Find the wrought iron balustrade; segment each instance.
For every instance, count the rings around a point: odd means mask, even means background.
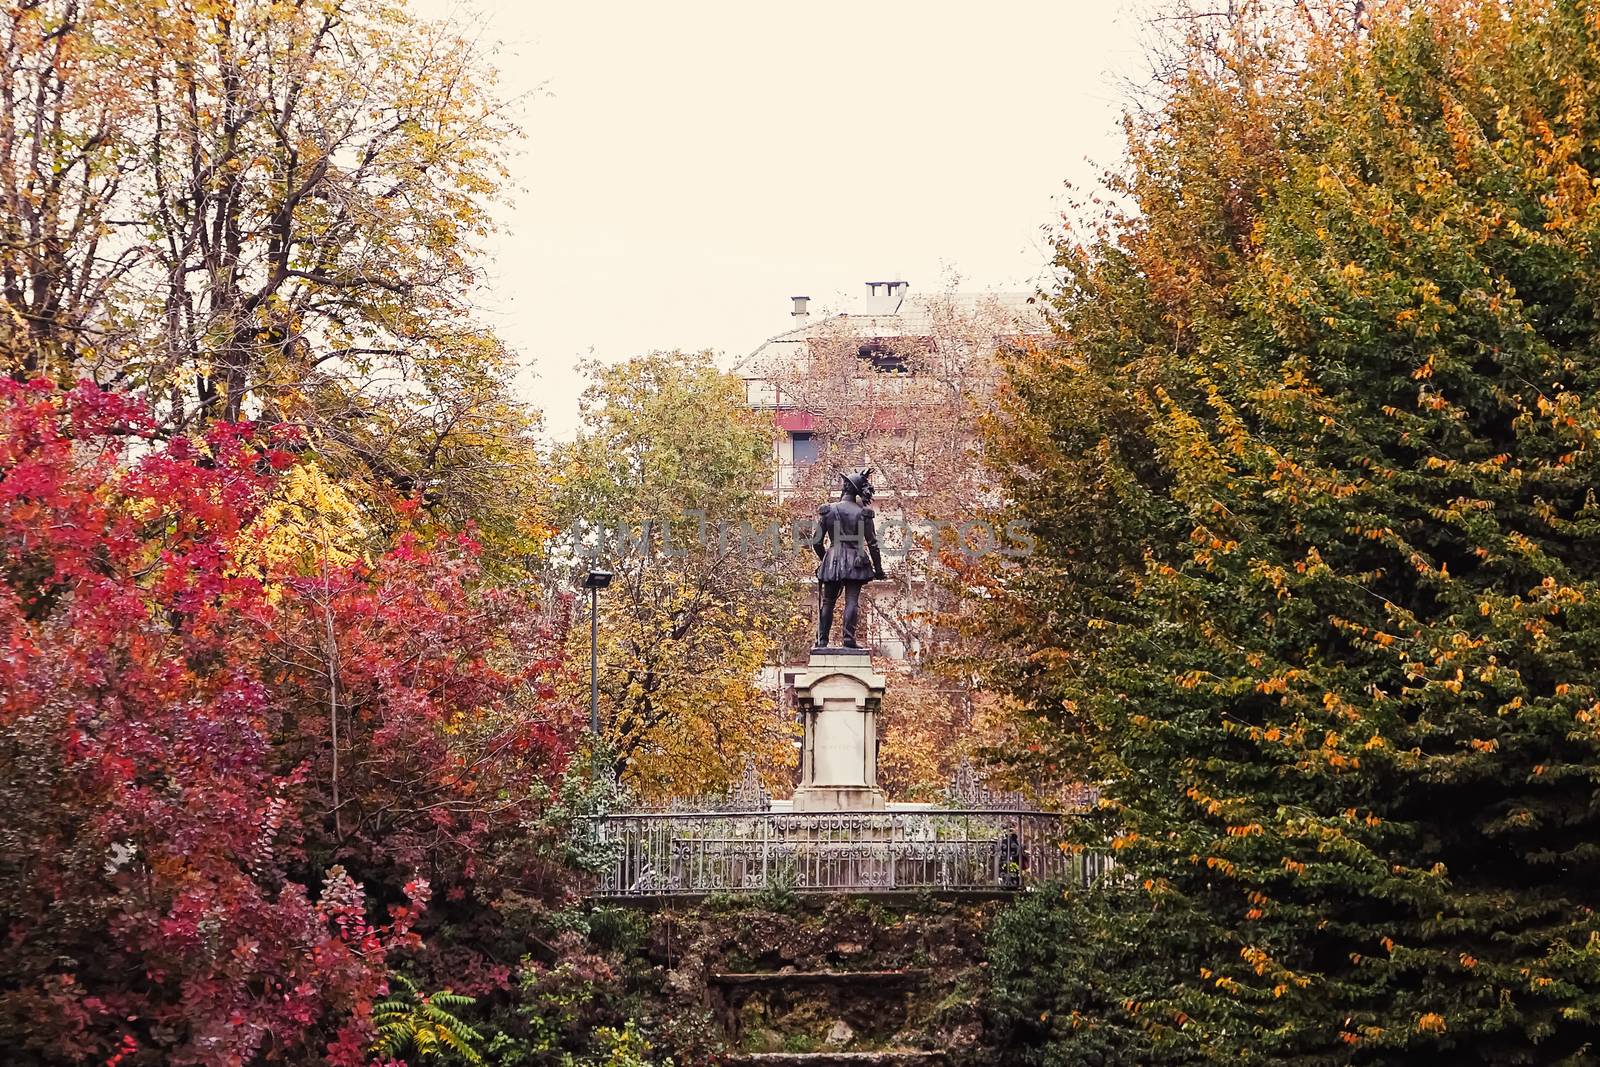
[[[798,892],[993,892],[1044,882],[1094,883],[1111,868],[1108,855],[1069,852],[1061,847],[1065,816],[1031,810],[995,808],[932,809],[859,813],[822,813],[773,810],[626,813],[592,819],[593,843],[610,852],[612,860],[592,894],[600,897],[659,897],[786,888]]]

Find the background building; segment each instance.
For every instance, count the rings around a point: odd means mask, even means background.
[[[789,499],[797,487],[805,486],[830,437],[848,436],[843,452],[854,451],[864,457],[891,454],[888,442],[915,432],[929,392],[940,394],[945,417],[955,416],[970,431],[970,415],[986,403],[993,385],[993,351],[1020,338],[1047,334],[1045,320],[1028,292],[1002,292],[913,294],[906,280],[866,282],[867,296],[844,310],[827,315],[812,312],[810,296],[792,296],[791,327],[765,340],[739,364],[751,407],[772,412],[775,433],[772,492],[781,500]],[[961,397],[950,396],[947,389],[922,390],[914,386],[951,369],[954,362],[967,372]],[[867,395],[877,402],[872,409],[839,419],[841,399]],[[840,349],[854,349],[855,361],[842,366],[830,356]],[[879,495],[885,505],[892,494],[911,492],[911,486],[885,487]],[[843,395],[825,395],[827,385],[845,385]]]

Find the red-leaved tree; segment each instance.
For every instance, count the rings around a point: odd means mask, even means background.
[[[365,1062],[369,1008],[402,953],[427,962],[415,929],[432,889],[453,900],[518,884],[557,893],[555,865],[530,844],[524,827],[565,761],[561,724],[541,699],[556,640],[518,598],[480,585],[471,542],[408,538],[373,562],[258,576],[240,564],[255,517],[294,455],[256,427],[219,425],[202,441],[154,442],[139,404],[94,388],[0,381],[0,895],[0,1041],[13,1063],[237,1064],[278,1058]]]

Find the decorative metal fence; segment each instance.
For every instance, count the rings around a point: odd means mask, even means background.
[[[802,813],[771,810],[631,813],[600,817],[590,821],[596,844],[614,857],[593,893],[600,897],[655,897],[785,889],[801,892],[994,892],[1042,882],[1094,883],[1111,869],[1108,855],[1069,852],[1061,847],[1064,816],[1031,810],[965,808],[861,813]]]

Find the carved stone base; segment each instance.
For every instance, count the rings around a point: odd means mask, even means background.
[[[796,699],[804,724],[801,779],[793,799],[793,811],[882,811],[887,804],[876,784],[877,735],[875,718],[887,678],[873,671],[868,649],[814,648],[806,671],[795,682]]]
[[[791,810],[799,812],[838,812],[879,811],[887,810],[887,802],[882,792],[874,787],[821,786],[808,788],[803,787],[796,790],[793,797]]]

